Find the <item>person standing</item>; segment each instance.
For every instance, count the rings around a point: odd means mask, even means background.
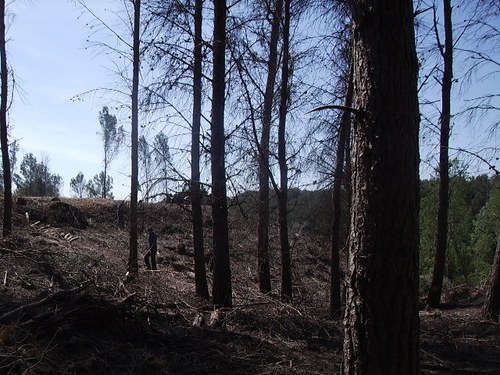
[[[149,247],[148,252],[146,253],[144,258],[147,268],[151,270],[157,270],[156,262],[157,244],[157,236],[154,232],[153,228],[149,227],[151,228],[148,228],[149,238],[148,237]]]

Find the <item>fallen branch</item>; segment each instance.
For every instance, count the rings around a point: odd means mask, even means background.
[[[15,309],[0,316],[0,322],[2,322],[11,319],[26,310],[32,309],[47,303],[53,300],[69,295],[73,294],[82,290],[88,286],[91,282],[87,282],[79,286],[68,290],[63,290],[53,293],[38,301],[23,305],[16,308]]]
[[[1,247],[0,248],[0,252],[12,254],[16,256],[22,257],[26,258],[35,263],[40,264],[44,262],[40,262],[31,257],[27,255],[23,252],[21,251],[13,250]],[[31,251],[27,250],[27,251],[31,256],[33,253]]]
[[[129,294],[121,300],[120,301],[121,304],[128,302],[131,298],[137,295],[137,294],[138,293],[134,292]]]

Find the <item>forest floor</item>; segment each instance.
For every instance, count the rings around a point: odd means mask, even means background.
[[[0,374],[338,374],[342,355],[342,320],[328,317],[329,254],[328,241],[298,230],[293,236],[294,282],[294,304],[282,303],[276,293],[264,296],[258,292],[255,261],[256,235],[247,229],[255,226],[237,210],[231,211],[231,251],[234,308],[221,312],[222,319],[215,325],[209,324],[213,309],[210,303],[195,296],[190,215],[187,208],[171,204],[139,204],[139,276],[131,280],[125,278],[128,255],[128,230],[120,225],[119,219],[127,221],[127,208],[116,201],[66,199],[55,201],[40,198],[19,200],[14,209],[14,234],[0,240]],[[423,374],[500,374],[500,324],[483,320],[480,315],[482,291],[459,286],[447,290],[443,309],[420,311],[421,368]],[[155,272],[144,269],[142,259],[147,247],[146,229],[153,225],[159,236],[159,270]],[[206,249],[211,247],[210,230],[206,227]],[[278,279],[279,269],[277,260],[272,267],[273,275]],[[212,275],[207,266],[207,276],[211,290]],[[275,290],[279,290],[279,280],[273,280]],[[211,224],[207,211],[206,224]]]

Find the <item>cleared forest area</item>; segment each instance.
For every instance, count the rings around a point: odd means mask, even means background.
[[[15,374],[331,374],[338,373],[342,358],[343,320],[330,319],[328,311],[329,283],[329,240],[305,228],[295,232],[292,251],[294,303],[283,303],[279,297],[279,261],[272,261],[273,293],[265,296],[258,292],[256,249],[257,235],[251,231],[257,219],[234,207],[230,210],[231,265],[234,301],[234,308],[214,312],[210,302],[195,297],[190,208],[172,204],[139,204],[139,276],[132,280],[125,279],[128,251],[128,229],[121,224],[127,222],[127,206],[112,200],[27,198],[15,205],[14,234],[0,240],[1,271],[0,300],[0,374]],[[484,291],[461,285],[446,290],[442,309],[426,310],[422,303],[420,314],[421,367],[424,374],[497,374],[500,367],[500,325],[482,320],[480,314]],[[147,226],[153,226],[158,233],[159,271],[145,270],[141,255],[147,251]],[[205,247],[211,249],[210,208],[205,207]],[[271,228],[271,238],[277,244],[278,228]],[[207,255],[207,276],[211,287],[210,259]],[[273,257],[279,256],[274,245]]]

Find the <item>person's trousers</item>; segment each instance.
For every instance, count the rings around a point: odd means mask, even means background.
[[[151,270],[155,270],[157,269],[156,262],[156,251],[148,251],[145,256],[144,259],[145,263],[147,268]]]

